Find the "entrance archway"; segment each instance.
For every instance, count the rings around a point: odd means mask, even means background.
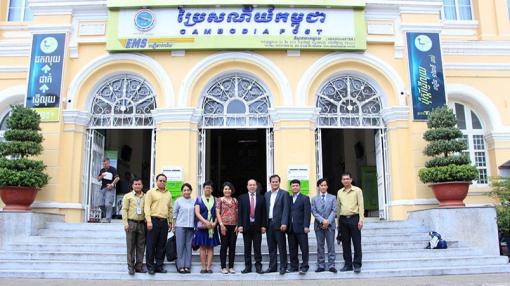
[[[250,75],[236,72],[220,76],[211,81],[203,93],[201,104],[203,112],[200,122],[199,147],[199,168],[198,181],[200,185],[207,180],[211,180],[216,184],[215,196],[221,195],[221,184],[226,181],[232,182],[236,188],[238,194],[246,191],[246,181],[252,177],[261,183],[262,192],[265,191],[265,185],[269,174],[273,173],[273,142],[272,123],[268,112],[271,106],[269,90],[261,81]]]
[[[349,74],[335,76],[325,81],[317,92],[316,107],[320,110],[317,119],[316,141],[317,171],[318,177],[326,177],[329,182],[329,192],[334,194],[342,187],[340,178],[342,173],[347,172],[351,173],[355,184],[361,187],[364,192],[365,207],[368,216],[386,218],[387,212],[387,204],[386,200],[387,184],[386,132],[381,113],[383,108],[380,93],[376,87],[360,76]]]
[[[88,133],[86,145],[86,166],[85,191],[86,219],[93,222],[99,220],[102,214],[95,201],[95,193],[100,190],[101,185],[96,178],[102,166],[102,160],[106,157],[110,158],[111,163],[117,170],[120,177],[117,187],[116,212],[120,213],[122,195],[130,190],[130,180],[135,177],[141,178],[144,184],[144,189],[149,188],[153,183],[155,151],[155,136],[154,121],[151,113],[156,107],[156,97],[152,87],[146,80],[139,76],[131,74],[121,74],[111,76],[102,81],[93,92],[90,108],[91,117],[88,129]]]

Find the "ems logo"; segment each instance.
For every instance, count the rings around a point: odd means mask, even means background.
[[[147,9],[141,9],[135,14],[134,19],[134,23],[136,28],[140,31],[145,32],[150,30],[154,27],[155,21],[155,16],[151,10]]]

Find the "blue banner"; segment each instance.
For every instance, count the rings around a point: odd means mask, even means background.
[[[30,62],[30,70],[28,78],[28,86],[26,102],[26,107],[34,108],[41,116],[42,121],[59,121],[59,109],[65,47],[66,33],[60,33],[58,34],[34,34],[33,37]]]
[[[421,33],[407,32],[407,43],[411,84],[413,107],[413,116],[414,120],[427,120],[429,112],[433,109],[446,103],[444,79],[440,43],[438,33]]]

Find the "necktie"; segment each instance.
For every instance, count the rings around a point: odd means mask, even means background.
[[[254,193],[251,193],[250,202],[250,218],[253,219],[255,218],[255,202]]]
[[[321,195],[321,209],[324,210],[325,208],[325,195]]]

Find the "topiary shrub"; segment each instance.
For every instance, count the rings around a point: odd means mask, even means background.
[[[456,127],[456,117],[452,110],[447,106],[443,106],[434,109],[430,112],[427,124],[429,129],[424,133],[423,137],[428,143],[424,150],[424,154],[433,158],[426,163],[424,168],[419,170],[419,178],[424,183],[434,183],[458,181],[471,181],[479,177],[479,173],[475,166],[471,165],[469,157],[460,153],[467,148],[465,142],[461,140],[462,136],[462,132]]]
[[[18,105],[12,107],[12,111],[10,116],[7,120],[7,130],[4,135],[6,142],[0,142],[0,187],[7,186],[12,186],[41,188],[48,183],[49,177],[44,171],[46,167],[41,160],[30,159],[27,157],[40,155],[43,149],[41,144],[43,137],[39,132],[40,117],[38,113],[31,109]]]

